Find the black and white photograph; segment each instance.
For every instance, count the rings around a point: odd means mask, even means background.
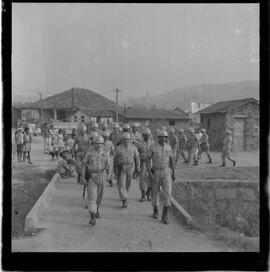
[[[11,31],[12,45],[11,79],[12,95],[12,119],[11,182],[12,186],[11,225],[11,253],[38,252],[112,253],[155,252],[260,252],[260,18],[260,3],[235,3],[221,4],[185,3],[12,3]]]

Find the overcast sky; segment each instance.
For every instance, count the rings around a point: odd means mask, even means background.
[[[259,4],[92,4],[77,3],[59,4],[12,3],[12,84],[15,88],[16,93],[23,94],[18,88],[28,88],[44,91],[44,97],[74,87],[80,87],[90,89],[110,98],[114,97],[112,90],[118,87],[122,90],[121,98],[129,96],[144,96],[148,92],[153,95],[184,86],[205,83],[222,83],[226,82],[259,79]]]

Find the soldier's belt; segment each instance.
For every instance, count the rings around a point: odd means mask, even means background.
[[[105,168],[104,168],[100,170],[89,170],[88,168],[87,173],[90,174],[99,174],[104,172]]]

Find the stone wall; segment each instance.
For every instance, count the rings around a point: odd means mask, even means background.
[[[194,182],[178,182],[173,184],[173,196],[179,204],[183,206],[191,216],[195,218],[200,225],[209,226],[219,225],[244,234],[248,236],[259,236],[259,182],[234,182],[230,181],[226,182],[216,182],[212,181],[206,182],[192,181]]]

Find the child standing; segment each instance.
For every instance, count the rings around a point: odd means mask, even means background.
[[[20,128],[16,131],[15,136],[15,141],[17,153],[17,156],[18,162],[21,162],[22,158],[23,150],[23,136],[24,138],[23,132],[21,128]]]
[[[27,158],[27,162],[30,164],[32,164],[30,155],[31,149],[31,145],[32,139],[29,128],[27,126],[25,129],[25,133],[23,137],[23,161],[24,163],[26,158]]]

